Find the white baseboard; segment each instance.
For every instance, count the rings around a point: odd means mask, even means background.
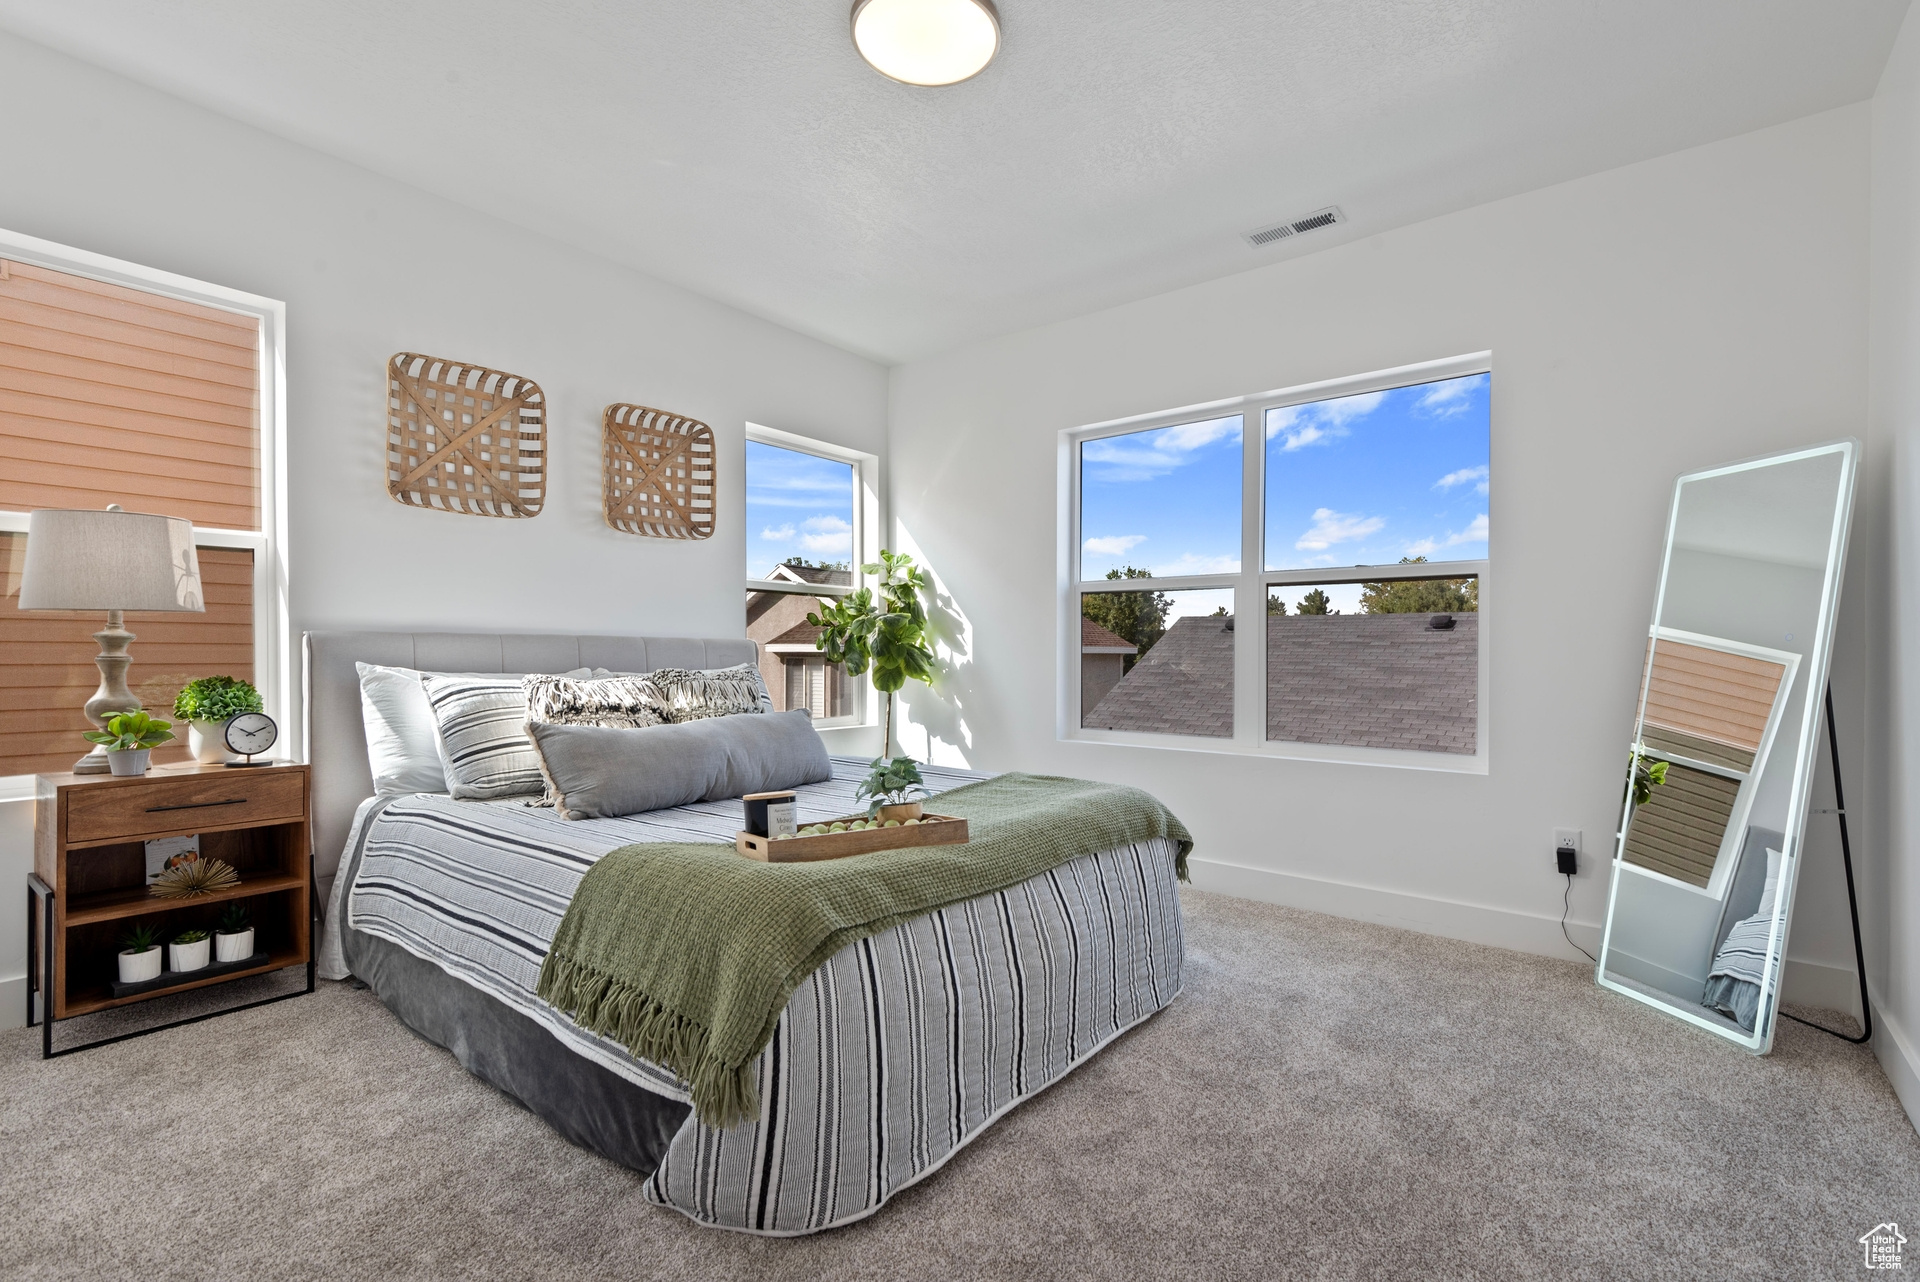
[[[9,1029],[25,1026],[26,977],[22,975],[0,979],[0,1029]]]
[[[1874,1013],[1875,1026],[1871,1046],[1877,1058],[1916,1131],[1920,1133],[1920,1053],[1916,1053],[1914,1041],[1898,1023],[1888,1017],[1884,1009],[1876,1002]]]
[[[1558,916],[1537,915],[1468,902],[1442,899],[1194,857],[1188,863],[1197,887],[1262,902],[1273,903],[1550,957],[1588,962],[1562,935]],[[1788,957],[1783,976],[1783,997],[1788,1001],[1858,1015],[1857,981],[1853,970]],[[1597,955],[1601,931],[1600,924],[1568,920],[1567,931],[1578,944]]]

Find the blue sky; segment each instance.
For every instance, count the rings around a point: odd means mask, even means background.
[[[781,562],[796,554],[811,562],[852,562],[853,466],[750,440],[746,442],[747,575],[752,578],[764,578]]]
[[[1243,418],[1238,415],[1084,442],[1081,447],[1082,485],[1082,570],[1084,579],[1100,579],[1108,570],[1129,565],[1164,575],[1234,573],[1240,569],[1242,445]]]

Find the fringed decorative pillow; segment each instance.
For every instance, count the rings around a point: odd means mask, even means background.
[[[527,704],[527,721],[534,723],[627,728],[643,728],[667,723],[666,706],[658,690],[644,676],[616,675],[586,679],[556,676],[532,675],[523,678]]]
[[[645,674],[645,679],[660,692],[668,722],[679,723],[728,715],[772,712],[772,701],[757,667],[751,664],[742,664],[734,667],[708,670],[660,668]]]

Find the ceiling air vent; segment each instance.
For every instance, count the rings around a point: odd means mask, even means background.
[[[1283,239],[1347,221],[1339,207],[1327,207],[1297,219],[1264,227],[1244,234],[1243,238],[1254,248],[1261,248]]]

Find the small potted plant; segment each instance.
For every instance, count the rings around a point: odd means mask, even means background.
[[[137,983],[154,979],[160,974],[163,956],[157,932],[150,924],[135,924],[121,938],[122,950],[118,955],[118,980],[124,984]]]
[[[890,759],[877,758],[870,762],[870,775],[856,790],[856,798],[869,798],[868,815],[885,821],[905,822],[921,819],[923,811],[922,803],[912,797],[930,795],[913,759],[904,755]]]
[[[196,761],[209,764],[234,759],[226,747],[223,732],[225,723],[238,714],[263,712],[263,701],[257,689],[249,682],[227,676],[198,678],[188,683],[174,700],[173,715],[189,722],[189,749]]]
[[[250,924],[246,907],[235,902],[227,908],[214,935],[215,960],[222,963],[242,961],[253,954],[254,930]]]
[[[142,710],[115,714],[108,722],[106,731],[89,731],[84,736],[88,741],[105,746],[111,773],[116,776],[143,776],[149,768],[151,749],[174,738],[170,722],[155,720]]]
[[[207,967],[210,962],[210,938],[207,930],[195,928],[178,933],[168,946],[169,960],[169,969],[176,972],[191,972]]]

